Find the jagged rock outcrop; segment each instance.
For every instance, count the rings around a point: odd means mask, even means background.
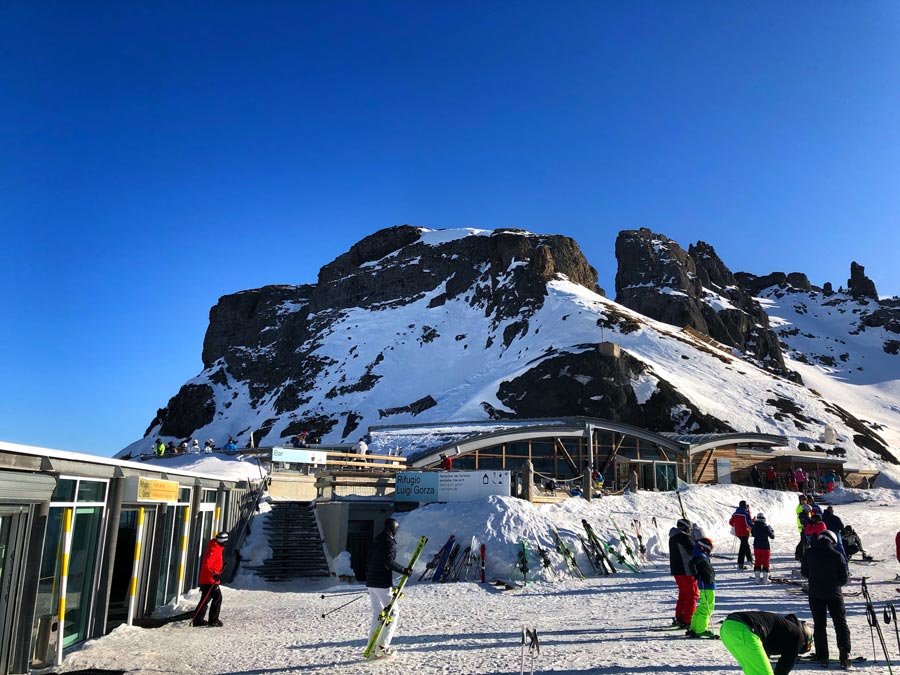
[[[851,296],[857,299],[869,298],[877,300],[878,296],[874,282],[870,278],[865,275],[865,268],[854,261],[851,264],[850,277],[847,282],[848,292]]]
[[[270,410],[271,418],[231,430],[235,437],[252,431],[257,442],[275,427],[277,418],[303,410],[325,371],[341,367],[339,358],[324,356],[319,348],[333,337],[333,324],[350,309],[383,310],[402,308],[426,297],[432,310],[464,295],[466,302],[484,316],[498,334],[487,339],[507,345],[528,329],[528,318],[543,304],[547,282],[560,276],[598,293],[596,270],[588,264],[575,241],[565,236],[535,234],[509,229],[435,242],[423,241],[423,229],[406,225],[383,229],[361,240],[320,270],[316,284],[268,286],[224,296],[212,309],[201,356],[208,379],[222,389],[217,396],[211,386],[187,385],[155,418],[147,432],[184,436],[216,419],[228,418],[231,401],[246,393],[253,408]],[[350,409],[339,415],[320,410],[302,412],[279,432],[282,438],[306,429],[317,438],[339,431],[343,437],[353,433],[361,416]],[[327,400],[367,392],[381,379],[376,370],[384,355],[379,353],[353,378],[343,377],[324,394]],[[433,399],[428,396],[416,401],[380,409],[383,417],[407,411],[414,414],[433,406]],[[427,342],[438,336],[434,328],[423,326],[415,339]],[[366,331],[362,324],[353,330]],[[350,358],[358,358],[351,348]]]
[[[690,327],[738,350],[773,372],[787,374],[777,337],[769,328],[767,316],[759,304],[741,286],[710,245],[702,241],[689,247],[688,253],[667,237],[643,229],[620,232],[616,242],[618,269],[616,277],[616,301],[646,316],[682,327]]]
[[[733,277],[743,289],[750,295],[754,297],[764,290],[771,287],[789,288],[807,292],[812,291],[813,287],[806,275],[802,273],[796,272],[786,274],[782,272],[774,272],[768,275],[760,276],[745,272],[736,272]]]

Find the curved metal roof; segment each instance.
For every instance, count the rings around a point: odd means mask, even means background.
[[[421,467],[438,461],[440,453],[464,454],[484,447],[551,436],[569,438],[586,437],[592,429],[617,433],[641,439],[670,451],[692,455],[705,450],[727,444],[754,444],[774,447],[787,445],[787,439],[781,436],[755,433],[691,434],[658,433],[623,423],[596,418],[581,417],[467,421],[413,425],[374,426],[369,429],[370,452],[386,454],[393,447],[402,447],[410,467]]]

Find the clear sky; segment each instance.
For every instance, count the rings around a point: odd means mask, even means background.
[[[209,310],[221,295],[264,285],[314,282],[319,268],[376,229],[403,223],[431,227],[520,228],[575,237],[613,298],[617,231],[645,226],[686,246],[700,239],[711,243],[732,271],[806,271],[813,283],[846,284],[851,259],[863,264],[882,295],[900,294],[900,4],[893,2],[529,2],[326,1],[145,3],[4,1],[0,7],[0,440],[109,455],[140,437],[158,409],[198,372]]]

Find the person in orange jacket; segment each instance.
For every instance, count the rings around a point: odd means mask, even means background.
[[[202,626],[217,627],[222,627],[223,625],[219,618],[222,601],[222,594],[220,589],[221,575],[224,567],[223,558],[223,552],[229,538],[228,533],[223,531],[218,533],[208,544],[200,564],[199,581],[199,586],[201,593],[201,601],[196,610],[191,624],[196,627]],[[205,612],[209,605],[209,621],[204,620]]]

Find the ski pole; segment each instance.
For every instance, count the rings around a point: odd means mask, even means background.
[[[898,653],[900,653],[900,628],[897,623],[897,617],[894,604],[892,602],[888,602],[884,608],[884,619],[886,624],[889,624],[893,621],[895,627],[895,631],[898,647]]]
[[[363,597],[363,595],[360,595],[343,604],[325,613],[321,614],[321,618],[326,618],[326,616],[338,611],[343,608],[357,601]]]
[[[192,618],[192,623],[196,620],[202,609],[204,608],[213,588],[219,584],[212,584],[197,606],[195,610],[194,614]]]
[[[337,597],[353,595],[363,595],[366,593],[358,590],[356,591],[339,592],[328,594],[329,595],[323,594],[320,597],[320,599],[324,599],[327,597],[331,598],[332,597]]]

